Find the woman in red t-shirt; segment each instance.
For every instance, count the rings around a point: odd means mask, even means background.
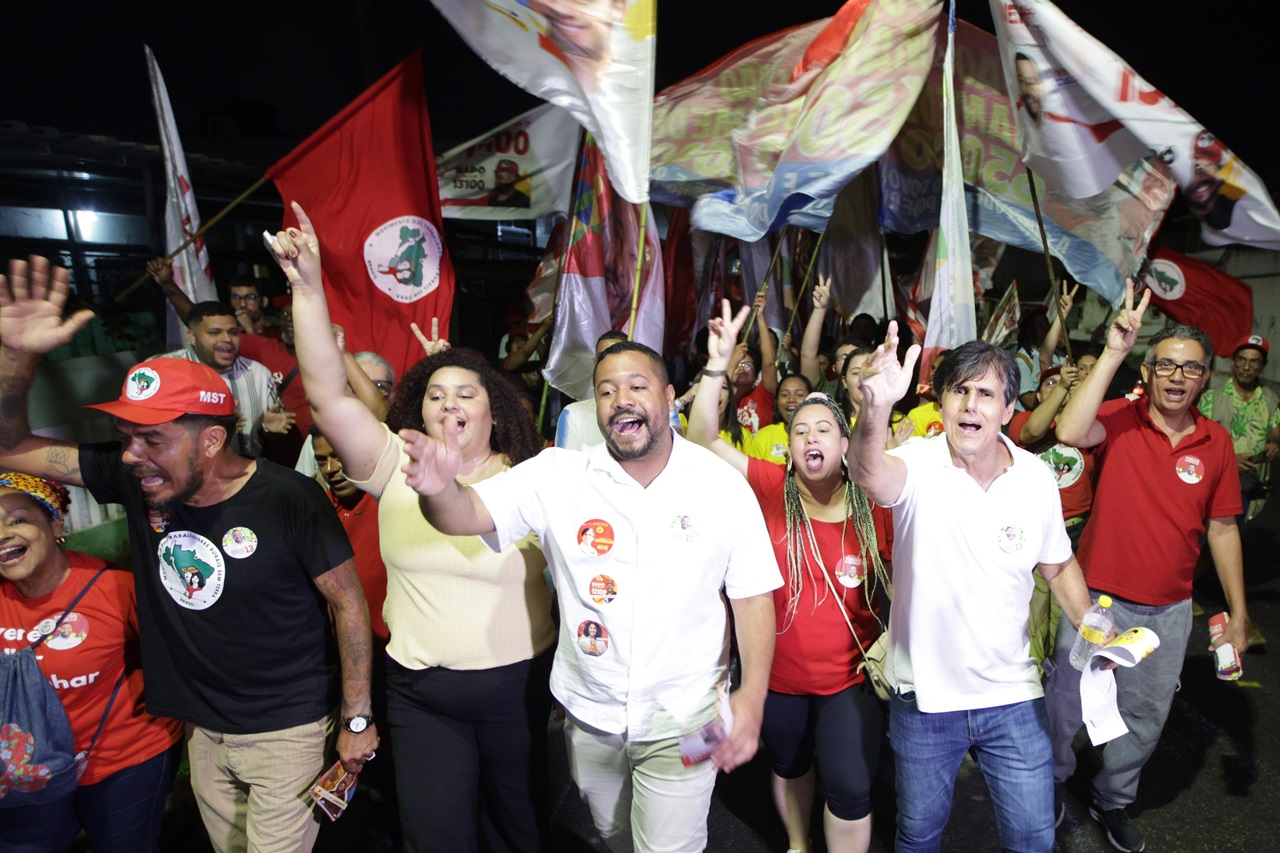
[[[182,733],[182,723],[146,714],[139,656],[134,585],[131,573],[108,566],[54,631],[53,626],[106,563],[96,558],[62,549],[63,519],[70,500],[62,485],[22,474],[0,473],[0,653],[12,653],[38,639],[40,632],[53,632],[37,649],[38,665],[53,685],[68,714],[77,755],[93,747],[83,765],[78,788],[67,798],[39,805],[0,809],[0,848],[57,852],[67,850],[83,825],[94,851],[155,851],[167,795],[176,769],[176,748]]]
[[[829,395],[814,392],[795,409],[788,426],[789,460],[786,468],[747,456],[716,436],[715,401],[747,310],[731,318],[726,301],[722,318],[713,319],[709,326],[708,361],[691,411],[688,438],[714,452],[745,475],[762,508],[784,584],[774,594],[778,635],[761,733],[773,757],[773,794],[794,851],[809,851],[808,831],[815,790],[813,763],[815,750],[822,766],[826,846],[829,851],[867,851],[871,835],[871,790],[882,742],[883,714],[875,695],[863,686],[860,647],[869,648],[881,631],[874,594],[877,584],[887,579],[878,548],[884,513],[874,512],[865,494],[850,481],[844,464],[850,429],[847,419]]]

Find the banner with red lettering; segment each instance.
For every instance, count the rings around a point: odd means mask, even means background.
[[[441,154],[435,161],[443,216],[449,218],[492,220],[536,219],[567,212],[581,126],[568,112],[550,104],[525,113],[495,129]]]
[[[593,396],[592,379],[595,343],[600,334],[613,328],[627,333],[630,337],[660,352],[664,344],[664,307],[665,289],[660,241],[652,215],[647,215],[646,244],[634,328],[631,323],[632,296],[639,257],[639,207],[614,192],[605,173],[603,155],[589,135],[579,158],[576,196],[569,222],[568,244],[557,302],[552,344],[543,374],[551,385],[579,401]]]
[[[165,224],[165,252],[169,255],[200,229],[201,223],[182,144],[178,134],[163,76],[150,46],[144,46],[164,161],[166,185]],[[199,238],[175,257],[172,263],[174,282],[193,303],[217,299],[209,257],[203,238]],[[171,345],[185,345],[185,329],[170,306],[168,312],[167,339]]]
[[[960,142],[970,230],[1029,251],[1042,251],[1026,170],[1020,158],[1013,106],[1006,91],[995,37],[958,20],[955,53]],[[1166,164],[1157,156],[1131,164],[1103,194],[1087,199],[1074,198],[1037,174],[1037,189],[1052,254],[1060,258],[1072,276],[1114,301],[1123,291],[1125,278],[1136,275],[1143,262],[1150,238],[1162,220],[1176,188]],[[942,135],[941,62],[880,165],[881,225],[898,233],[914,233],[937,227],[941,194],[940,147]]]
[[[1019,106],[1016,115],[1025,163],[1067,194],[1079,197],[1096,195],[1119,177],[1135,160],[1153,151],[1180,185],[1191,210],[1201,220],[1203,240],[1212,244],[1241,243],[1267,249],[1280,249],[1280,215],[1261,180],[1224,144],[1120,58],[1046,0],[990,0],[1001,48],[1006,90]]]
[[[1140,283],[1151,289],[1152,303],[1176,322],[1198,326],[1210,335],[1215,353],[1227,359],[1233,355],[1236,344],[1253,330],[1253,300],[1250,286],[1206,263],[1161,247],[1156,253]]]
[[[617,193],[637,204],[649,199],[649,170],[656,15],[656,0],[618,0],[590,3],[549,0],[432,0],[433,4],[473,50],[513,83],[565,110],[596,137],[605,154],[606,168]]]
[[[297,225],[288,202],[299,201],[315,225],[322,249],[327,297],[333,321],[343,326],[349,351],[371,350],[387,358],[399,377],[422,357],[421,347],[410,330],[411,321],[428,331],[436,318],[442,333],[448,329],[454,291],[454,274],[441,237],[441,216],[420,57],[417,52],[388,73],[267,172],[285,202],[284,227]]]

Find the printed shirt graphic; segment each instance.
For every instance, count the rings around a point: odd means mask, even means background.
[[[1259,388],[1247,402],[1236,393],[1233,381],[1227,381],[1221,391],[1233,398],[1232,417],[1230,431],[1236,454],[1254,455],[1263,449],[1268,432],[1280,425],[1280,407],[1268,414],[1264,396]],[[1212,418],[1217,389],[1209,388],[1204,391],[1197,405],[1199,411],[1207,417]]]
[[[203,610],[216,603],[224,590],[226,581],[225,562],[220,551],[209,539],[190,531],[174,531],[161,540],[158,550],[160,579],[165,589],[180,606],[190,609]]]

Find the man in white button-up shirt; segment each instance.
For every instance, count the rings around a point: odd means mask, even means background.
[[[600,354],[594,375],[597,415],[606,443],[582,452],[552,449],[472,488],[455,483],[460,451],[447,424],[444,443],[406,431],[409,483],[422,494],[423,515],[439,530],[454,535],[482,535],[496,549],[533,531],[540,536],[558,590],[561,624],[551,689],[568,711],[566,730],[572,773],[610,850],[702,850],[706,844],[706,818],[717,768],[729,771],[752,758],[756,749],[774,642],[773,589],[782,582],[758,505],[739,475],[715,456],[675,435],[668,425],[674,397],[661,357],[643,345],[622,341]],[[727,681],[727,615],[721,591],[732,606],[743,671],[742,683],[732,695],[733,728],[708,761],[683,766],[679,740],[717,719],[717,688]]]

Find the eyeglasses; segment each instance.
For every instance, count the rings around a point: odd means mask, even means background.
[[[736,363],[736,369],[748,369],[755,370],[755,363],[749,360],[744,360]]]
[[[1206,371],[1206,365],[1194,361],[1179,364],[1167,359],[1163,359],[1148,364],[1152,369],[1156,376],[1170,378],[1177,370],[1181,370],[1185,379],[1199,379]]]
[[[257,293],[239,294],[234,294],[234,293],[229,296],[230,301],[238,301],[255,302],[259,301],[260,297]]]

